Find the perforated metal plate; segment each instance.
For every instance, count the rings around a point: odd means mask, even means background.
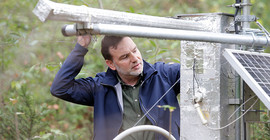
[[[270,111],[270,54],[264,53],[253,52],[243,51],[237,50],[225,49],[223,54],[224,56],[231,65],[241,77],[248,85],[264,104]]]

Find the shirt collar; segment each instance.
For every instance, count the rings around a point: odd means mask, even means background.
[[[131,85],[127,85],[121,78],[118,74],[117,72],[116,76],[117,74],[117,78],[121,85],[124,86],[129,86]],[[142,72],[140,75],[139,73],[139,78],[137,82],[134,86],[134,87],[140,84],[142,80],[143,74]]]

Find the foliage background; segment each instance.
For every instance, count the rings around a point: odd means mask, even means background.
[[[0,3],[0,95],[0,139],[38,139],[42,138],[47,139],[92,139],[93,129],[93,108],[78,105],[65,102],[51,96],[49,90],[55,74],[76,43],[76,37],[63,37],[60,31],[62,26],[67,23],[51,21],[42,24],[32,12],[38,0],[25,0],[21,1],[13,0],[1,0]],[[56,2],[78,5],[84,5],[92,7],[137,13],[158,16],[168,17],[180,14],[206,13],[219,12],[234,14],[234,9],[226,6],[233,4],[234,0],[166,0],[99,0],[53,0]],[[134,38],[145,59],[152,63],[157,61],[174,62],[179,62],[180,48],[180,41],[174,41],[142,39]],[[95,73],[107,70],[100,53],[100,43],[101,36],[96,36],[97,42],[92,43],[86,58],[85,65],[78,77],[95,76]],[[269,30],[270,18],[270,4],[268,0],[252,0],[253,5],[251,13],[260,18],[260,22]]]

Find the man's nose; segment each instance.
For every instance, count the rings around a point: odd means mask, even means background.
[[[131,56],[131,61],[134,63],[138,61],[138,56],[136,54],[132,53]]]

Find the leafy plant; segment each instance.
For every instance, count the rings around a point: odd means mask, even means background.
[[[1,131],[0,139],[30,139],[39,134],[39,132],[44,131],[48,128],[48,122],[47,122],[43,120],[49,112],[49,110],[47,109],[45,104],[39,105],[41,106],[36,106],[34,101],[27,88],[24,81],[20,81],[16,82],[12,82],[12,89],[10,93],[11,94],[13,94],[14,98],[10,98],[8,104],[4,106],[3,110],[0,113],[1,127],[0,125]]]
[[[270,115],[266,112],[262,112],[264,113],[260,113],[261,118],[259,119],[262,121],[258,122],[255,122],[250,124],[251,132],[249,135],[250,135],[251,139],[266,140],[270,139]]]

